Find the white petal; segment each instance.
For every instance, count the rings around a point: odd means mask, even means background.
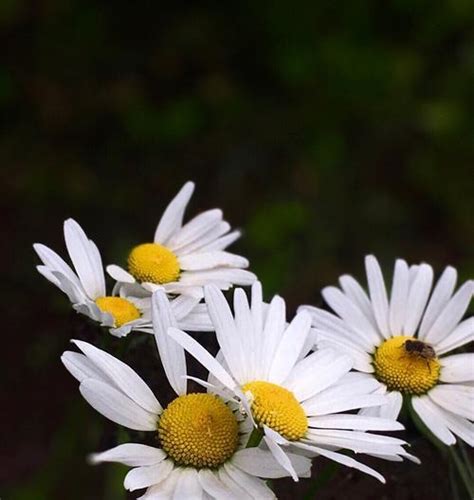
[[[227,233],[230,229],[230,224],[225,221],[220,221],[198,237],[193,241],[188,244],[182,246],[174,250],[181,255],[187,255],[193,253],[200,253],[208,251],[207,246],[212,243],[219,239],[219,237]]]
[[[374,328],[370,322],[355,304],[349,299],[338,289],[334,287],[327,287],[322,290],[322,295],[326,301],[331,307],[344,321],[350,329],[355,331],[358,335],[365,337],[367,344],[368,342],[372,346],[380,344],[381,335]]]
[[[458,326],[446,337],[435,346],[436,354],[441,355],[455,349],[470,342],[474,341],[474,317],[471,317],[458,324]]]
[[[160,413],[162,408],[152,391],[136,372],[124,363],[111,355],[85,342],[77,340],[72,340],[77,346],[96,366],[113,380],[115,385],[134,401],[147,411],[153,413]]]
[[[186,378],[187,372],[184,348],[171,338],[167,333],[169,327],[176,327],[177,323],[173,315],[169,301],[166,295],[163,291],[157,290],[152,297],[152,312],[154,335],[161,361],[168,380],[171,386],[177,395],[184,395],[187,391],[187,383]]]
[[[289,458],[283,450],[279,444],[278,441],[273,439],[272,435],[276,432],[264,425],[264,441],[268,447],[275,461],[286,471],[286,475],[290,475],[295,482],[299,480],[298,476]]]
[[[194,190],[194,182],[187,182],[181,189],[175,197],[169,204],[165,210],[157,227],[155,232],[154,239],[154,243],[166,243],[169,238],[181,227],[185,210]]]
[[[180,248],[190,244],[198,239],[207,232],[219,224],[222,220],[222,211],[219,209],[211,209],[196,216],[188,222],[170,238],[167,246],[180,257],[182,254]]]
[[[180,478],[180,469],[174,468],[167,476],[167,477],[162,480],[157,479],[156,483],[148,488],[143,496],[139,496],[137,500],[171,500],[173,497],[173,493]]]
[[[365,473],[374,477],[380,481],[380,482],[385,483],[385,479],[378,472],[371,468],[345,455],[335,452],[327,450],[323,448],[311,445],[312,446],[305,446],[302,444],[298,444],[297,446],[309,451],[313,451],[331,460],[349,467],[357,469]]]
[[[393,281],[390,302],[389,320],[391,333],[395,336],[401,334],[406,315],[407,307],[407,302],[409,290],[409,271],[407,263],[401,259],[397,259],[395,265]]]
[[[106,266],[106,270],[109,275],[118,282],[123,283],[127,283],[131,284],[136,282],[135,278],[129,273],[119,266],[113,264]]]
[[[241,382],[248,371],[246,352],[242,341],[239,337],[232,314],[225,298],[221,291],[214,286],[205,286],[205,299],[209,310],[209,314],[214,325],[218,342],[228,366],[235,379]]]
[[[171,301],[170,302],[171,309],[174,316],[178,322],[192,312],[198,312],[196,307],[200,301],[197,298],[183,295],[181,295]],[[206,314],[208,314],[206,307]]]
[[[141,444],[129,443],[125,443],[100,453],[91,454],[89,457],[90,462],[94,464],[105,462],[115,462],[134,467],[141,466],[148,466],[157,464],[163,461],[167,456],[165,452],[158,448]]]
[[[199,472],[199,480],[202,487],[206,492],[214,498],[219,498],[231,500],[240,500],[240,491],[236,491],[231,489],[223,482],[221,480],[216,473],[208,469],[201,469]]]
[[[304,310],[311,314],[312,320],[312,325],[318,329],[329,333],[333,333],[343,341],[346,342],[346,341],[356,345],[365,352],[369,353],[374,350],[374,345],[378,345],[380,343],[380,339],[377,335],[376,344],[371,338],[361,334],[357,331],[351,328],[351,326],[333,314],[321,309],[311,306],[299,306],[298,312]]]
[[[237,451],[231,460],[232,464],[239,468],[248,474],[266,479],[274,479],[288,476],[288,472],[276,462],[272,454],[264,449],[255,448],[247,448]],[[286,453],[287,456],[298,477],[309,477],[311,466],[311,460],[305,457],[291,453]]]
[[[251,494],[250,491],[246,491],[245,486],[246,485],[239,482],[229,475],[225,469],[226,468],[222,467],[217,471],[220,481],[233,493],[231,494],[236,495],[243,500],[254,500],[254,498]]]
[[[441,412],[445,423],[451,432],[458,436],[472,447],[474,446],[474,424],[467,419],[453,413],[442,408],[437,407]]]
[[[197,253],[181,256],[179,259],[181,269],[191,271],[198,271],[208,269],[212,269],[217,267],[224,266],[240,268],[246,268],[250,264],[246,258],[224,251],[213,251],[211,252]]]
[[[245,286],[253,284],[256,280],[255,274],[243,269],[239,269],[224,267],[220,267],[211,270],[195,271],[187,271],[183,272],[180,278],[180,283],[188,285],[198,285],[202,286],[207,285],[225,283],[229,284],[225,286],[221,286],[222,290],[228,288],[232,285],[240,285]]]
[[[467,281],[456,293],[449,301],[426,334],[425,341],[435,345],[450,335],[450,334],[462,318],[468,307],[473,295],[473,281]]]
[[[453,413],[465,418],[474,420],[474,387],[464,385],[452,384],[443,384],[433,387],[428,393],[428,397],[439,406]]]
[[[286,379],[298,359],[310,330],[311,324],[311,317],[304,311],[295,316],[293,320],[283,334],[279,344],[276,349],[273,360],[270,367],[269,376],[269,380],[277,384]]]
[[[61,356],[61,360],[68,371],[80,382],[88,378],[92,378],[113,384],[112,380],[98,368],[85,355],[75,352],[67,351]]]
[[[232,378],[217,360],[197,342],[191,337],[181,330],[174,328],[168,328],[168,334],[196,359],[226,387],[231,390],[235,390],[236,384]]]
[[[257,358],[257,348],[259,339],[255,333],[249,304],[245,293],[242,289],[238,288],[234,292],[234,309],[235,323],[239,337],[241,341],[241,345],[245,346],[246,358],[246,367],[245,376],[247,380],[254,380],[256,376],[258,363],[260,363],[260,359]]]
[[[383,395],[373,394],[368,394],[362,395],[358,394],[354,395],[348,395],[343,399],[340,398],[336,387],[323,392],[302,403],[302,406],[308,416],[317,415],[324,415],[368,407],[375,406],[379,406],[386,403],[386,399]]]
[[[456,440],[452,433],[448,429],[446,421],[441,410],[426,396],[411,397],[411,403],[414,410],[429,430],[442,442],[447,445],[451,445],[455,444]]]
[[[366,270],[369,290],[375,318],[380,331],[385,338],[389,338],[390,334],[390,330],[388,322],[389,316],[388,299],[385,285],[381,269],[378,262],[374,256],[368,255],[365,260]]]
[[[201,250],[206,251],[223,250],[229,246],[241,236],[240,231],[236,230],[209,243],[202,247]]]
[[[386,431],[403,430],[403,425],[392,419],[373,417],[369,417],[361,415],[345,414],[337,414],[333,415],[330,415],[310,417],[308,421],[309,426],[313,428],[344,429],[367,431]]]
[[[427,302],[431,288],[433,279],[433,271],[430,265],[424,264],[420,264],[416,277],[410,287],[407,304],[408,304],[408,308],[405,319],[403,330],[404,335],[413,336],[418,326]]]
[[[154,485],[159,483],[167,478],[174,468],[173,462],[170,460],[165,460],[160,463],[154,465],[139,467],[131,470],[125,477],[124,484],[125,489],[132,491]]]
[[[286,308],[284,300],[280,296],[275,296],[272,300],[269,307],[263,329],[263,333],[260,340],[261,356],[261,365],[260,378],[267,378],[277,348],[285,331],[286,319]]]
[[[288,389],[293,392],[298,401],[303,401],[327,388],[332,385],[335,385],[342,376],[349,372],[353,364],[352,359],[345,355],[341,355],[330,349],[318,350],[297,363],[283,385]]]
[[[108,384],[96,379],[87,379],[80,384],[80,392],[86,400],[93,408],[106,417],[115,422],[131,429],[149,431],[156,430],[156,416],[148,412],[129,398]]]
[[[460,354],[454,355],[439,359],[442,366],[440,376],[440,381],[445,382],[463,382],[474,381],[474,353],[464,353]]]
[[[452,296],[457,280],[457,271],[452,267],[448,266],[444,271],[435,288],[428,304],[422,321],[419,329],[418,338],[424,340],[426,335],[433,324]]]
[[[377,326],[372,305],[366,293],[360,284],[350,275],[344,275],[339,278],[340,286],[351,301],[355,303],[375,328]]]
[[[72,219],[67,219],[64,224],[64,232],[67,249],[84,289],[90,298],[94,299],[105,296],[105,281],[102,263],[100,255],[94,243],[90,241],[80,226]]]
[[[203,494],[203,490],[200,484],[198,473],[197,469],[191,468],[185,468],[180,471],[180,476],[175,488],[173,496],[173,500],[181,500],[185,499],[194,500],[201,500]]]
[[[382,405],[379,410],[379,416],[383,418],[397,419],[401,409],[403,403],[403,399],[402,394],[396,391],[392,391],[385,395],[386,399],[386,404]]]
[[[234,481],[242,486],[253,498],[261,500],[269,499],[273,500],[275,497],[272,491],[266,486],[264,482],[257,478],[250,476],[231,464],[230,462],[226,462],[223,467],[228,474]]]

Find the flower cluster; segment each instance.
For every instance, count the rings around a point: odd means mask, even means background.
[[[170,498],[260,499],[275,498],[266,480],[288,476],[296,480],[310,476],[313,457],[319,456],[359,470],[384,482],[382,475],[353,456],[363,454],[391,461],[419,460],[406,451],[407,442],[382,432],[403,430],[402,424],[397,420],[404,402],[434,436],[447,445],[455,444],[456,437],[474,446],[474,353],[446,354],[474,340],[474,318],[463,319],[473,295],[473,281],[465,282],[455,294],[456,271],[448,266],[432,291],[433,269],[425,263],[413,266],[397,259],[389,297],[378,262],[372,255],[366,258],[368,293],[350,276],[340,277],[340,288],[326,287],[322,295],[335,314],[312,306],[302,306],[288,324],[285,302],[279,295],[266,304],[258,278],[247,270],[247,259],[224,250],[241,235],[230,228],[219,209],[205,211],[183,225],[183,216],[195,186],[188,181],[167,207],[151,241],[132,247],[125,267],[107,265],[107,273],[117,282],[107,295],[103,263],[98,249],[73,219],[64,223],[65,242],[73,268],[50,248],[40,244],[33,245],[42,262],[37,270],[67,295],[75,310],[104,325],[116,338],[145,332],[153,335],[166,377],[176,396],[163,406],[143,379],[130,367],[107,352],[77,339],[72,341],[80,352],[67,350],[61,358],[66,368],[79,382],[81,394],[100,414],[129,429],[152,433],[156,444],[126,443],[91,456],[92,463],[119,462],[132,467],[123,484],[127,490],[147,489],[140,499]],[[214,332],[220,350],[215,357],[189,334],[194,331]],[[187,374],[186,351],[208,371],[207,381]],[[203,387],[201,392],[188,391],[189,378]],[[222,292],[234,287],[231,306]],[[249,295],[240,286],[250,286]]]

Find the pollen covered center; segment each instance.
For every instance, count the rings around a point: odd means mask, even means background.
[[[244,393],[251,392],[251,409],[255,420],[261,426],[266,425],[279,433],[288,440],[292,441],[301,439],[306,435],[308,424],[305,412],[295,397],[292,392],[278,385],[264,381],[255,381],[247,383],[243,387]]]
[[[171,402],[161,415],[158,425],[158,435],[163,449],[174,461],[178,465],[199,468],[213,468],[217,467],[229,459],[235,453],[238,443],[238,423],[234,415],[227,405],[217,397],[210,394],[199,393],[180,396]]]
[[[174,253],[164,246],[154,243],[144,243],[133,248],[128,257],[128,268],[130,273],[140,282],[148,282],[158,284],[164,284],[177,280],[179,276],[180,270],[178,259]]]
[[[377,349],[374,355],[373,362],[376,378],[387,386],[389,390],[399,391],[403,393],[418,395],[424,394],[438,382],[440,371],[440,364],[433,350],[429,345],[408,336],[397,336],[384,341]]]
[[[120,327],[127,323],[137,319],[141,316],[140,312],[134,304],[128,300],[120,297],[106,296],[98,298],[95,302],[101,311],[107,313],[111,314],[114,320],[114,327]]]

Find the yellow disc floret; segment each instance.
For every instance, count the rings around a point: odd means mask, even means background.
[[[128,257],[128,268],[130,273],[140,282],[148,282],[158,284],[163,284],[175,281],[179,278],[180,269],[178,260],[175,254],[167,248],[159,244],[153,243],[144,243],[133,248]]]
[[[425,393],[437,384],[440,372],[440,364],[431,346],[408,336],[397,336],[384,341],[375,351],[373,363],[375,370],[375,375],[378,380],[386,385],[389,390],[402,392],[407,394],[420,395]]]
[[[233,413],[223,401],[214,395],[201,393],[180,396],[171,402],[161,415],[158,425],[158,435],[163,449],[177,465],[190,466],[197,468],[213,468],[217,467],[229,459],[234,453],[238,444],[238,423]]]
[[[120,297],[106,296],[98,298],[95,302],[101,311],[107,313],[111,314],[114,320],[114,327],[120,327],[127,323],[137,319],[141,316],[140,312],[134,304],[128,300]]]
[[[305,412],[295,397],[292,392],[278,385],[264,381],[254,381],[248,383],[243,386],[243,392],[251,392],[251,409],[255,420],[261,426],[266,425],[279,433],[288,440],[292,441],[301,439],[306,435],[308,424]]]

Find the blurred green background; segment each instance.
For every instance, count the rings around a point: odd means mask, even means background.
[[[74,216],[97,243],[107,264],[124,258],[130,245],[150,239],[164,206],[188,178],[197,182],[197,190],[187,214],[219,205],[232,225],[243,229],[245,235],[232,249],[250,258],[252,268],[264,282],[266,298],[278,291],[288,300],[291,314],[300,303],[322,304],[319,290],[346,271],[363,280],[363,256],[371,251],[380,258],[388,277],[396,257],[430,262],[439,273],[448,263],[457,266],[462,279],[473,275],[474,53],[474,3],[470,0],[443,2],[412,1],[288,2],[153,2],[54,0],[0,1],[0,105],[2,112],[0,143],[0,185],[3,318],[0,491],[3,500],[126,499],[121,484],[125,469],[119,466],[88,467],[85,455],[115,444],[121,438],[116,427],[97,414],[81,399],[75,382],[58,361],[73,336],[118,349],[117,342],[72,312],[65,297],[36,273],[32,242],[43,242],[63,254],[62,221]],[[338,472],[318,498],[357,498],[415,499],[422,493],[433,499],[449,498],[448,472],[430,446],[415,440],[413,452],[422,458],[423,466],[367,461],[385,474],[389,486],[380,486],[372,479],[346,469]],[[142,345],[122,356],[151,382],[159,397],[162,383],[153,358],[143,367]],[[310,483],[294,484],[287,480],[277,483],[281,498],[304,498]],[[323,461],[315,463],[315,474],[326,466]]]

